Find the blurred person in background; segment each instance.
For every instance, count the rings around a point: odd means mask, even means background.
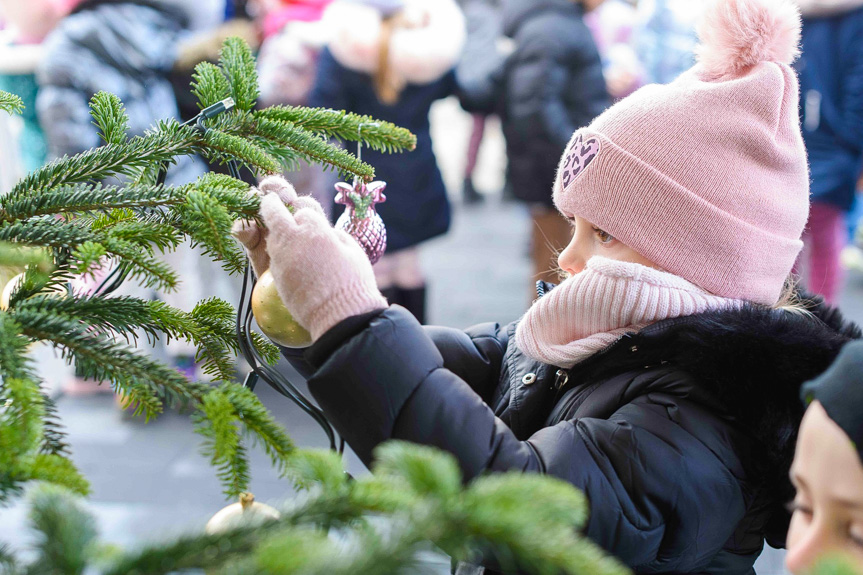
[[[2,167],[3,192],[8,190],[14,182],[28,172],[34,170],[43,164],[46,154],[45,140],[36,112],[36,101],[38,89],[35,76],[35,71],[42,54],[41,42],[75,3],[69,0],[36,0],[24,2],[19,0],[0,0],[0,22],[4,23],[0,41],[0,89],[17,95],[23,100],[24,108],[20,115],[12,117],[3,114],[3,121],[9,131],[9,140],[19,143],[16,150],[6,149],[7,158]],[[13,152],[16,160],[10,159]]]
[[[533,221],[531,247],[534,275],[531,282],[531,301],[536,297],[533,287],[536,280],[557,281],[556,260],[558,252],[569,243],[571,235],[570,225],[554,207],[551,193],[558,161],[574,130],[587,125],[611,103],[604,80],[601,59],[592,35],[583,19],[584,14],[596,8],[603,0],[503,0],[503,33],[514,41],[514,50],[506,62],[499,111],[506,143],[508,185],[515,197],[529,204]]]
[[[377,209],[387,226],[387,252],[374,267],[379,287],[391,303],[402,305],[424,323],[426,314],[426,278],[420,267],[418,244],[448,231],[450,223],[450,208],[445,187],[432,147],[428,112],[435,101],[452,95],[456,89],[454,67],[460,57],[465,36],[463,15],[453,0],[337,0],[325,11],[324,22],[328,27],[331,40],[320,56],[316,81],[308,105],[349,111],[391,122],[408,129],[417,136],[417,148],[409,153],[393,155],[367,149],[363,150],[362,159],[375,168],[376,178],[387,182],[386,202],[377,205]]]
[[[789,506],[793,513],[787,540],[786,566],[795,575],[811,573],[818,561],[833,556],[845,557],[863,573],[863,342],[853,342],[846,345],[832,366],[820,376],[803,387],[802,394],[808,406],[800,427],[795,457],[791,470],[791,478],[796,488],[796,496]]]
[[[644,83],[655,83],[664,84],[672,81],[695,63],[695,50],[697,39],[695,25],[704,2],[693,2],[689,0],[637,0],[637,15],[633,41],[643,70]]]
[[[633,34],[638,13],[630,0],[604,0],[600,6],[585,15],[585,21],[594,36],[603,64],[603,72],[609,93],[614,100],[618,100],[630,94],[643,84],[643,69],[635,50],[633,40]]]
[[[810,163],[812,208],[804,239],[805,249],[798,264],[808,289],[823,296],[829,302],[836,302],[841,282],[840,252],[849,240],[845,218],[853,207],[863,154],[863,16],[863,0],[797,0],[803,16],[802,54],[797,66],[799,72],[801,93],[800,110],[804,138]]]
[[[472,125],[468,143],[462,188],[462,199],[465,204],[478,204],[485,198],[476,190],[473,179],[479,152],[485,133],[485,126],[488,116],[495,113],[495,103],[506,59],[511,51],[499,44],[503,36],[502,8],[500,0],[461,0],[460,4],[465,16],[467,35],[464,51],[456,70],[457,80],[461,89],[461,95],[470,94],[473,101],[465,107],[471,112]],[[481,86],[470,86],[478,82]],[[465,105],[464,96],[461,103]]]
[[[77,3],[46,37],[43,43],[43,54],[37,69],[38,93],[36,108],[46,137],[49,160],[79,153],[103,144],[89,113],[89,102],[93,95],[102,90],[116,94],[122,100],[129,118],[129,136],[141,135],[158,120],[178,117],[178,107],[169,78],[176,61],[180,40],[190,32],[190,23],[194,20],[206,26],[201,13],[207,4],[189,0],[156,1],[152,0],[84,0]],[[188,312],[202,298],[217,295],[231,301],[235,298],[235,291],[226,274],[186,243],[173,252],[166,253],[163,257],[174,269],[183,270],[179,289],[170,293],[156,293],[128,281],[121,289],[122,293],[159,299]],[[197,376],[193,347],[173,340],[166,348],[160,347],[152,352],[164,356],[188,377]],[[205,166],[197,158],[183,157],[168,171],[167,184],[176,185],[190,182],[205,172]],[[87,393],[101,390],[97,383],[76,378],[63,388],[68,393]],[[84,292],[98,288],[100,278],[75,288]],[[223,6],[212,4],[211,18],[216,21],[221,18]],[[106,274],[113,262],[103,267]]]
[[[263,39],[257,61],[260,90],[259,104],[263,106],[281,105],[298,106],[307,106],[316,76],[318,59],[328,37],[327,28],[321,21],[324,10],[333,0],[255,0],[249,6],[262,32]],[[300,159],[290,175],[291,182],[301,194],[312,195],[330,214],[337,175],[334,171],[328,171],[321,165],[310,163]]]

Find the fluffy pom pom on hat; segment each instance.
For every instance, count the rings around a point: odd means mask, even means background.
[[[809,173],[798,118],[798,81],[790,65],[798,53],[801,16],[791,0],[717,0],[706,9],[699,26],[698,63],[670,84],[645,86],[607,110],[588,126],[575,132],[561,159],[554,188],[555,205],[566,216],[581,216],[665,269],[717,295],[775,305],[802,245],[800,238],[809,214]]]

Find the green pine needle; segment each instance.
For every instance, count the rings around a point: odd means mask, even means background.
[[[101,91],[93,96],[89,104],[94,123],[100,129],[100,136],[106,144],[121,144],[126,143],[129,119],[120,98],[113,94]]]
[[[4,91],[0,91],[0,110],[3,110],[9,113],[20,113],[24,108],[23,101],[16,95]]]
[[[391,123],[378,120],[371,117],[336,110],[285,106],[274,106],[254,112],[254,118],[289,123],[306,130],[342,140],[353,141],[362,140],[365,145],[373,149],[386,152],[411,151],[416,148],[416,137],[407,130]]]
[[[45,485],[34,491],[31,497],[30,520],[37,534],[36,550],[38,551],[38,558],[28,571],[32,573],[52,573],[68,575],[80,575],[84,573],[92,557],[92,546],[97,535],[95,518],[77,501],[66,494],[61,488]]]
[[[244,39],[237,37],[230,37],[225,41],[220,54],[220,65],[228,79],[233,99],[238,110],[247,111],[254,109],[259,94],[256,64],[250,48]]]
[[[224,100],[231,95],[231,87],[226,77],[220,68],[209,62],[202,62],[196,65],[192,83],[193,93],[198,99],[199,107],[203,109]]]
[[[206,132],[204,139],[208,150],[207,155],[214,159],[220,159],[224,162],[228,158],[237,159],[256,171],[266,174],[272,174],[280,171],[279,163],[259,145],[241,137],[217,130],[211,129]]]

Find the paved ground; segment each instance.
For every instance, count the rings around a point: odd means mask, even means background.
[[[91,481],[94,490],[89,504],[98,517],[102,534],[108,540],[128,546],[147,540],[156,540],[190,529],[200,528],[225,502],[211,468],[198,452],[199,442],[185,417],[171,413],[150,424],[124,420],[109,396],[83,398],[60,397],[59,408],[70,435],[75,462]],[[427,245],[422,260],[431,278],[430,322],[458,327],[491,320],[505,322],[518,318],[528,304],[526,283],[529,271],[526,243],[529,228],[525,210],[517,204],[503,203],[498,195],[490,193],[485,204],[466,208],[456,201],[452,233]],[[450,102],[435,110],[435,128],[438,147],[448,184],[457,191],[469,120],[455,111]],[[261,385],[260,396],[300,446],[325,446],[324,436],[301,410]],[[290,486],[272,473],[262,452],[254,452],[252,489],[260,501],[276,501],[291,496]],[[493,133],[482,150],[479,187],[486,192],[500,189],[502,174],[500,135]],[[26,519],[20,504],[0,511],[0,540],[20,549],[27,547]],[[863,277],[849,277],[841,304],[851,316],[863,322]],[[760,565],[759,574],[781,573],[781,554],[766,553]],[[66,373],[42,353],[43,368],[54,381],[59,381]],[[363,467],[352,454],[346,455],[346,467],[354,474],[363,473]],[[440,561],[440,572],[446,572],[445,563]]]

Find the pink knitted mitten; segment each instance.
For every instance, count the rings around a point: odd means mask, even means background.
[[[299,323],[310,332],[314,341],[339,322],[349,317],[387,307],[387,302],[377,288],[371,264],[358,242],[345,232],[332,227],[320,209],[301,207],[292,214],[276,194],[264,196],[261,205],[261,217],[268,231],[266,249],[270,258],[270,270],[273,275],[277,290],[284,303]]]
[[[238,220],[233,224],[232,235],[244,245],[256,277],[260,277],[270,266],[270,258],[267,252],[267,230],[261,227],[253,220]],[[297,209],[309,208],[319,212],[323,215],[323,210],[316,200],[308,196],[298,196],[293,186],[280,176],[269,176],[260,183],[258,188],[251,188],[249,192],[262,198],[271,194],[277,196],[284,204],[288,204]]]

